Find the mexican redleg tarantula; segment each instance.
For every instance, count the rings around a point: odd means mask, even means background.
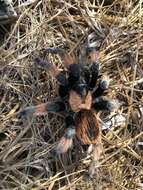
[[[88,67],[83,63],[82,65],[77,63],[71,56],[62,49],[58,48],[49,48],[44,50],[45,52],[55,54],[59,54],[63,62],[65,69],[61,71],[54,64],[48,60],[44,60],[37,55],[33,55],[35,63],[50,73],[52,77],[56,78],[59,85],[59,99],[53,102],[49,102],[34,106],[27,107],[21,111],[18,112],[17,116],[21,116],[36,115],[34,116],[42,115],[48,112],[60,113],[65,116],[65,123],[66,129],[65,133],[58,143],[55,149],[58,154],[65,153],[72,145],[73,137],[76,135],[81,142],[85,145],[96,145],[97,147],[101,144],[101,140],[100,125],[96,115],[96,111],[105,110],[111,111],[114,107],[114,101],[110,100],[104,96],[105,92],[108,88],[109,84],[109,80],[106,79],[106,77],[102,77],[99,74],[99,69],[98,52],[93,48],[88,48],[88,55],[90,58],[90,63]],[[98,155],[100,151],[97,148],[96,152]]]

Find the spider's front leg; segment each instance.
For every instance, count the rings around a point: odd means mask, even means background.
[[[99,74],[100,69],[99,60],[99,53],[96,49],[92,48],[88,48],[87,50],[91,60],[91,65],[89,69],[91,76],[90,80],[89,85],[90,90],[93,90],[96,86],[98,78],[102,76],[100,75]],[[98,87],[93,91],[93,97],[97,97],[103,95],[104,92],[108,89],[109,85],[109,83],[110,81],[108,76],[103,76],[99,83]]]
[[[67,85],[67,80],[65,74],[64,76],[64,72],[59,70],[53,63],[48,60],[43,60],[39,55],[35,54],[34,53],[33,58],[36,64],[43,68],[44,69],[45,69],[50,73],[52,77],[56,78],[60,85]]]
[[[33,55],[33,58],[36,64],[45,69],[50,73],[52,77],[56,78],[59,84],[59,94],[61,98],[63,98],[67,96],[68,94],[69,88],[68,81],[64,72],[65,71],[60,71],[53,63],[48,60],[44,60],[37,55]]]
[[[73,57],[69,55],[66,51],[61,48],[48,48],[44,50],[46,53],[57,54],[59,55],[61,59],[64,64],[64,66],[68,69],[69,69],[71,65],[75,64],[75,61]]]
[[[78,80],[80,76],[80,65],[78,64],[76,64],[75,58],[74,58],[67,53],[67,52],[60,48],[47,48],[45,51],[49,53],[56,54],[58,54],[61,58],[62,62],[63,62],[65,67],[67,68],[69,75],[68,79],[70,87],[71,86],[77,81],[78,81]]]
[[[97,81],[99,77],[99,68],[100,70],[99,65],[99,52],[93,48],[87,48],[87,53],[90,57],[91,64],[89,70],[91,76],[89,82],[89,89],[92,90],[93,90],[96,85]]]
[[[35,116],[43,115],[50,112],[57,113],[61,113],[66,111],[66,106],[64,102],[60,101],[56,101],[54,102],[49,102],[40,104],[36,106],[32,106],[26,107],[26,108],[22,110],[17,113],[16,114],[17,117],[26,116],[36,115]]]

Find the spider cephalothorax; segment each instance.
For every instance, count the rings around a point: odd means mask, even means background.
[[[101,143],[100,132],[100,126],[95,111],[106,110],[111,111],[114,107],[113,101],[109,101],[105,96],[103,96],[108,87],[109,83],[104,76],[102,79],[99,73],[98,52],[94,49],[90,49],[89,54],[90,59],[90,63],[88,68],[83,64],[82,66],[75,61],[70,55],[63,50],[58,48],[49,48],[43,51],[50,53],[58,53],[63,61],[65,67],[64,71],[60,71],[55,65],[48,60],[44,60],[37,55],[33,55],[34,60],[37,64],[43,68],[48,70],[51,75],[56,78],[59,84],[59,100],[54,102],[49,102],[45,103],[35,106],[28,107],[24,109],[18,113],[19,116],[32,114],[35,115],[41,115],[47,112],[51,112],[60,113],[65,116],[65,121],[66,129],[65,133],[57,145],[56,150],[58,154],[66,152],[71,146],[73,137],[76,135],[81,142],[86,145],[92,144],[96,145]],[[100,77],[100,79],[97,86],[97,81]]]

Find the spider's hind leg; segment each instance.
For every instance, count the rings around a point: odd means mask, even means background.
[[[93,176],[97,171],[98,173],[98,168],[100,164],[99,160],[101,155],[103,151],[103,149],[101,139],[101,135],[100,137],[97,141],[97,143],[92,145],[92,152],[90,153],[92,157],[92,160],[88,170],[88,174],[87,172],[88,177],[93,178]]]
[[[33,115],[37,116],[39,115],[43,115],[50,112],[57,113],[61,113],[66,111],[66,105],[61,101],[57,101],[53,102],[43,103],[36,106],[31,106],[27,107],[24,109],[20,111],[15,115],[18,117],[25,116],[29,116]]]
[[[70,147],[71,149],[71,147],[73,143],[73,139],[76,133],[75,127],[75,123],[74,119],[72,115],[68,115],[65,119],[66,127],[67,128],[63,136],[58,143],[55,149],[55,153],[58,154],[62,154],[67,152]]]

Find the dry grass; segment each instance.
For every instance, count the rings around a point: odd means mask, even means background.
[[[104,6],[89,0],[81,1],[76,0],[72,1],[53,0],[33,1],[28,5],[20,1],[15,1],[15,8],[19,16],[18,20],[4,40],[3,44],[0,48],[0,189],[8,190],[13,189],[33,190],[46,189],[50,190],[58,189],[62,190],[67,189],[86,190],[84,189],[109,190],[143,190],[143,145],[139,145],[143,140],[143,34],[143,15],[142,0],[123,0],[119,1],[115,0],[111,4]],[[118,98],[122,105],[119,111],[126,116],[126,124],[115,128],[113,125],[111,130],[103,135],[103,141],[104,153],[100,160],[100,165],[93,180],[89,181],[85,181],[83,173],[88,167],[90,162],[90,158],[86,156],[81,145],[76,139],[74,148],[64,155],[58,158],[54,157],[50,152],[55,142],[60,138],[63,133],[64,122],[62,118],[51,114],[41,117],[25,119],[18,119],[10,117],[11,114],[24,107],[52,100],[57,96],[57,86],[56,81],[49,76],[46,72],[36,67],[32,61],[31,53],[47,47],[67,47],[69,51],[78,54],[79,48],[85,41],[88,35],[93,32],[97,39],[103,40],[100,50],[100,60],[102,67],[102,73],[107,72],[112,80],[109,91],[109,97]],[[55,64],[62,68],[61,60],[56,56],[51,58]]]

